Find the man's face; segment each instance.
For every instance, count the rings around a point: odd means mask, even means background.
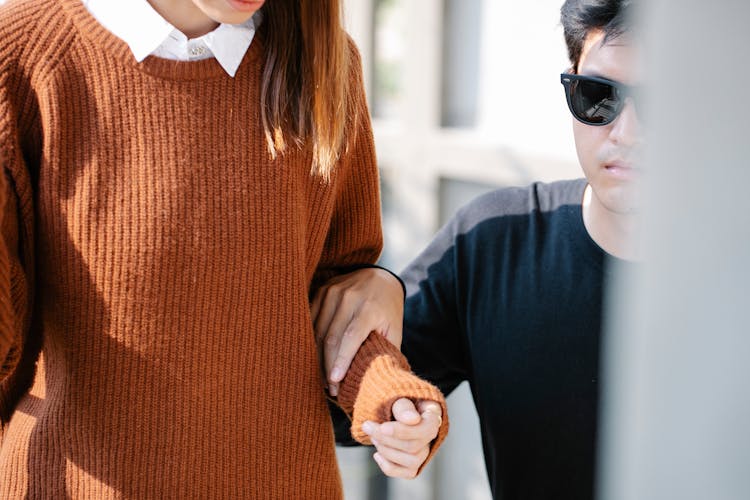
[[[573,118],[573,130],[579,162],[597,200],[606,210],[619,214],[634,213],[638,208],[637,186],[641,173],[642,132],[632,98],[628,97],[619,116],[609,124],[601,126],[587,125]],[[604,32],[594,31],[587,36],[578,66],[578,74],[599,77],[629,85],[637,86],[640,82],[637,74],[636,49],[627,34],[608,40],[603,46]]]

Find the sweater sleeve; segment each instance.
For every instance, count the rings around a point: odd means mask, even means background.
[[[356,47],[350,41],[350,79],[351,91],[348,106],[350,110],[345,144],[338,163],[334,188],[336,192],[334,209],[324,246],[312,283],[312,292],[332,277],[363,265],[375,264],[380,254],[383,243],[380,212],[379,179],[373,136],[362,78],[361,63]]]
[[[28,169],[22,146],[21,125],[19,116],[29,117],[33,114],[28,112],[19,114],[17,103],[23,100],[27,93],[17,88],[18,78],[13,77],[6,65],[0,68],[0,420],[6,418],[10,400],[8,382],[11,376],[15,376],[24,352],[27,331],[31,315],[31,272],[33,256],[31,236],[33,212],[33,198],[30,186]]]
[[[397,399],[406,398],[413,401],[430,400],[440,404],[442,411],[442,422],[436,438],[432,443],[429,455],[420,468],[420,472],[431,459],[447,435],[449,426],[446,400],[438,388],[414,375],[411,371],[408,363],[400,351],[381,335],[371,334],[362,345],[340,387],[338,403],[341,407],[352,419],[351,436],[361,444],[371,444],[369,436],[362,431],[362,424],[368,420],[380,423],[393,420],[391,408]]]
[[[11,265],[12,257],[7,244],[6,232],[7,191],[7,182],[4,170],[0,178],[0,204],[2,208],[0,212],[0,227],[2,227],[2,240],[0,240],[0,382],[4,379],[14,367],[20,352],[19,341],[15,327],[11,282]]]
[[[375,263],[382,248],[382,238],[379,193],[379,182],[374,143],[361,75],[361,62],[354,44],[350,42],[352,71],[353,98],[351,107],[354,119],[347,146],[341,158],[336,201],[333,217],[322,255],[313,280],[313,290],[328,279],[353,267]],[[438,437],[431,446],[431,458],[447,433],[448,421],[444,398],[437,388],[411,374],[409,365],[399,351],[384,338],[372,334],[359,350],[346,377],[342,382],[338,403],[352,419],[352,436],[363,444],[369,444],[369,438],[360,428],[366,420],[381,422],[392,420],[391,408],[396,399],[405,398],[415,400],[426,399],[438,402],[443,407],[443,422]]]
[[[0,386],[13,371],[20,360],[23,344],[23,331],[29,311],[28,282],[21,256],[21,240],[19,228],[19,219],[21,210],[19,206],[19,196],[15,189],[15,178],[18,172],[25,172],[25,165],[21,151],[18,130],[7,84],[4,79],[0,79]]]

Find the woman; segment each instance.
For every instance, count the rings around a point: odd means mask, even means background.
[[[157,0],[120,3],[73,0],[18,0],[0,10],[0,139],[2,231],[0,250],[0,410],[3,424],[0,458],[0,497],[340,498],[341,491],[308,303],[309,294],[343,269],[374,263],[381,249],[377,172],[357,53],[341,28],[338,1]],[[443,401],[437,389],[411,376],[402,357],[379,336],[373,336],[358,358],[338,400],[354,417],[355,431],[365,420],[388,419],[392,402],[399,397]]]

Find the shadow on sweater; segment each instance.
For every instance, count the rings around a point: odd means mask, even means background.
[[[93,264],[86,263],[70,237],[59,255],[46,260],[69,263],[54,279],[42,268],[39,276],[47,276],[43,293],[38,298],[45,328],[43,363],[34,390],[21,401],[8,433],[16,444],[2,443],[17,458],[27,450],[28,498],[96,497],[157,498],[211,498],[219,492],[235,492],[237,496],[261,497],[268,493],[254,490],[259,483],[275,492],[285,492],[300,482],[301,472],[314,479],[336,475],[333,432],[310,424],[327,421],[327,410],[315,359],[309,363],[298,356],[315,355],[314,340],[310,334],[311,349],[295,349],[286,342],[300,342],[300,338],[278,339],[272,329],[261,343],[276,342],[256,351],[247,348],[248,337],[228,338],[223,320],[203,311],[191,311],[185,305],[178,325],[165,324],[163,319],[141,311],[159,311],[161,302],[141,288],[137,270],[115,279],[118,288],[130,291],[128,299],[113,303],[98,287]],[[255,356],[262,356],[288,348],[289,356],[278,360],[278,371],[261,378],[262,386],[247,384],[247,372],[253,370]],[[246,371],[224,366],[214,357],[200,367],[194,354],[204,349],[210,351],[208,356],[233,357]],[[278,399],[288,400],[289,386],[296,386],[298,397],[291,416],[277,413]],[[195,288],[164,297],[166,309],[189,303],[184,294],[195,293]],[[202,317],[217,329],[178,336],[175,331],[186,331]],[[280,432],[276,421],[290,421],[301,433],[295,436]],[[0,498],[12,482],[18,483],[19,473],[14,473],[10,483],[0,476]],[[307,366],[311,369],[287,374],[288,367]],[[216,339],[208,349],[202,338]],[[247,471],[246,477],[238,477],[238,471]]]

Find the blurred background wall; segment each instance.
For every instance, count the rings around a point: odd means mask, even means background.
[[[385,244],[381,264],[400,271],[416,255],[457,208],[475,196],[500,186],[521,185],[540,180],[580,177],[571,130],[571,121],[558,75],[569,66],[558,15],[562,0],[540,0],[517,2],[502,0],[344,0],[346,26],[361,51],[381,173]],[[416,481],[386,480],[371,460],[371,449],[338,449],[347,500],[478,500],[491,498],[484,466],[477,418],[468,388],[464,383],[448,399],[452,430],[440,453]]]

